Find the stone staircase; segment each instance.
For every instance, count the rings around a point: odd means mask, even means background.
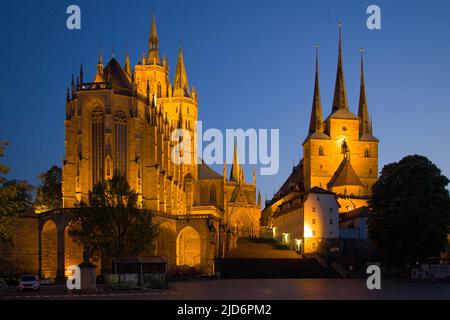
[[[339,278],[340,274],[330,267],[325,267],[318,262],[315,258],[303,257],[285,247],[279,246],[271,239],[240,239],[237,244],[237,248],[228,252],[225,259],[216,260],[216,270],[220,272],[221,278],[225,279],[254,278]]]

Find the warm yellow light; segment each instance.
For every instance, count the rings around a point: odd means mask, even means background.
[[[339,147],[341,147],[343,143],[346,139],[347,138],[343,135],[339,136],[338,136],[336,141],[336,145]]]
[[[309,225],[305,225],[304,228],[304,237],[307,238],[311,238],[313,237],[313,233],[312,230]]]

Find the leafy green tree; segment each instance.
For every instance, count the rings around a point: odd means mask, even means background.
[[[374,184],[369,204],[373,211],[368,220],[368,230],[369,236],[387,264],[391,266],[414,262],[421,258],[436,256],[445,251],[447,244],[447,236],[450,224],[450,202],[449,193],[446,187],[449,181],[433,163],[424,156],[416,155],[406,157],[397,163],[392,163],[385,166],[378,181]]]
[[[35,205],[36,209],[40,211],[48,211],[62,207],[62,170],[57,166],[53,166],[48,170],[40,174],[39,178],[41,181],[41,185],[38,187]]]
[[[8,181],[5,176],[9,172],[9,168],[7,166],[0,164],[0,242],[12,242],[11,236],[14,219],[17,218],[20,213],[31,207],[31,196],[30,192],[33,188],[24,181],[18,181],[14,180]],[[0,140],[0,159],[4,156],[5,147],[8,143]]]
[[[157,234],[158,228],[152,221],[153,215],[148,211],[144,210],[139,207],[136,193],[130,189],[129,185],[125,177],[115,174],[111,180],[104,182],[99,182],[89,194],[89,206],[81,205],[76,212],[69,229],[70,234],[73,236],[85,247],[91,248],[93,253],[99,254],[103,257],[115,258],[123,256],[130,256],[142,254],[146,252],[152,247],[153,241]]]

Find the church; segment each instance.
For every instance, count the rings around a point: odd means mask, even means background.
[[[302,252],[310,252],[326,250],[337,243],[339,229],[333,228],[329,225],[337,224],[340,218],[351,215],[362,208],[366,208],[373,184],[378,180],[378,140],[373,134],[372,123],[368,108],[364,76],[363,55],[361,50],[360,92],[358,114],[352,113],[349,107],[344,77],[342,46],[342,28],[340,24],[339,32],[337,72],[333,102],[330,114],[324,120],[319,82],[319,66],[318,47],[316,47],[315,81],[309,127],[303,146],[303,158],[293,169],[290,175],[272,199],[268,200],[262,213],[262,222],[268,229],[272,229],[276,238],[293,248],[300,247]],[[306,206],[310,194],[316,195],[316,205]],[[319,201],[322,196],[334,194],[335,200]],[[319,243],[331,243],[320,248]]]
[[[205,274],[214,274],[214,261],[236,246],[238,237],[259,237],[261,209],[261,196],[257,194],[255,169],[252,181],[246,181],[243,169],[239,162],[236,145],[234,152],[234,159],[228,176],[226,164],[221,175],[215,172],[197,156],[197,143],[192,143],[191,148],[181,151],[190,161],[179,164],[173,162],[171,156],[173,149],[178,142],[171,139],[173,130],[182,129],[190,134],[192,141],[196,136],[196,122],[198,118],[198,95],[196,89],[189,84],[183,51],[179,50],[175,71],[171,82],[169,63],[165,55],[161,56],[155,17],[151,23],[148,47],[133,68],[128,52],[122,65],[113,57],[104,65],[101,49],[98,59],[95,75],[92,79],[86,79],[82,65],[78,77],[72,76],[71,87],[67,92],[65,107],[65,155],[62,166],[62,182],[63,208],[56,210],[30,215],[22,219],[19,233],[28,235],[22,239],[16,239],[19,250],[11,250],[7,260],[2,266],[18,266],[19,271],[37,273],[46,278],[64,279],[68,267],[82,262],[83,248],[72,239],[68,232],[72,209],[82,202],[88,204],[88,194],[98,182],[109,180],[116,171],[126,177],[130,186],[138,195],[138,202],[141,207],[154,213],[154,223],[159,224],[159,234],[155,244],[149,244],[149,254],[163,257],[172,272],[187,268]],[[98,266],[97,272],[110,268],[110,263],[99,258],[93,262]],[[19,254],[20,248],[26,248],[27,255]]]

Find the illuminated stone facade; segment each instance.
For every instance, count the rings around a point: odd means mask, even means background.
[[[298,165],[294,167],[292,173],[271,200],[266,202],[266,206],[262,214],[262,224],[269,227],[276,226],[280,221],[280,211],[289,216],[290,212],[289,205],[297,202],[314,188],[325,190],[336,194],[340,206],[339,211],[342,213],[366,206],[373,184],[377,181],[378,173],[378,139],[374,137],[366,97],[362,55],[361,50],[361,72],[360,95],[358,115],[353,114],[349,109],[344,77],[342,50],[341,27],[339,33],[338,65],[333,103],[330,115],[324,121],[320,94],[318,53],[316,59],[315,82],[309,129],[307,136],[303,143],[303,158]],[[308,222],[306,218],[310,213],[302,205],[302,226],[306,226]],[[301,226],[301,235],[297,235],[298,239],[303,239],[309,232]],[[299,215],[294,215],[291,222],[295,222]],[[330,209],[323,207],[325,211]]]
[[[231,174],[228,180],[225,165],[221,176],[197,158],[196,125],[198,118],[198,98],[196,89],[189,86],[183,53],[180,49],[173,79],[169,80],[169,64],[164,55],[161,59],[155,20],[152,19],[148,48],[148,52],[140,58],[138,64],[132,68],[128,54],[122,67],[114,57],[104,66],[101,52],[93,82],[85,81],[82,67],[77,81],[72,78],[72,90],[67,92],[66,107],[66,154],[63,164],[63,208],[72,208],[81,202],[88,203],[88,193],[98,181],[110,179],[116,171],[125,175],[131,187],[138,193],[139,201],[143,208],[156,212],[162,228],[156,251],[174,265],[189,265],[207,272],[211,271],[211,260],[234,246],[238,237],[259,237],[261,198],[256,195],[256,173],[252,182],[245,182],[244,175],[235,155]],[[176,150],[179,141],[172,139],[172,133],[179,128],[185,130],[192,142],[189,149]],[[208,228],[186,225],[186,229],[180,229],[181,221],[191,221],[191,216],[197,216],[205,225],[213,218],[218,220],[217,225]],[[177,165],[172,159],[172,152],[177,152],[187,161]],[[211,248],[206,244],[212,242],[217,247]],[[208,258],[210,267],[204,268]]]

